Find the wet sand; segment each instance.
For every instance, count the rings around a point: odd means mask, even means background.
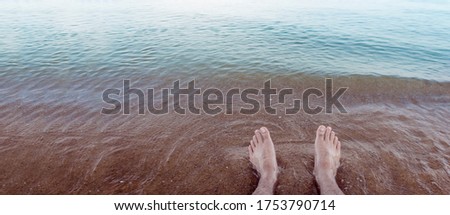
[[[99,110],[106,105],[101,101],[101,92],[108,88],[120,88],[123,78],[132,80],[134,88],[169,87],[174,80],[181,79],[184,87],[191,79],[196,79],[198,88],[215,87],[226,90],[235,87],[261,87],[265,80],[271,79],[274,87],[291,87],[301,91],[309,87],[324,88],[324,77],[263,74],[256,75],[237,73],[228,75],[194,76],[187,74],[178,74],[170,76],[133,76],[109,78],[81,76],[68,78],[41,75],[36,77],[2,75],[1,79],[0,122],[0,194],[251,194],[257,185],[257,179],[248,159],[247,147],[255,129],[265,125],[271,132],[281,170],[275,194],[319,194],[312,173],[314,162],[314,137],[316,128],[321,124],[332,126],[342,142],[342,157],[336,180],[345,194],[450,194],[450,92],[450,84],[409,79],[354,76],[334,78],[335,87],[350,87],[341,100],[349,113],[339,113],[311,115],[302,112],[295,115],[270,115],[262,111],[254,115],[231,114],[201,115],[192,114],[182,115],[172,113],[158,116],[147,113],[139,116],[135,110],[129,115],[102,115]],[[278,109],[284,108],[282,104],[274,104]],[[238,102],[234,107],[238,108],[243,105]]]

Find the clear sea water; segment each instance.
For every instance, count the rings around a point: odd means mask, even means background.
[[[291,0],[167,0],[143,1],[89,0],[0,0],[0,194],[251,194],[259,183],[248,160],[248,146],[256,128],[268,127],[275,145],[280,171],[276,194],[320,194],[313,177],[315,131],[319,125],[331,126],[342,143],[341,165],[337,173],[337,184],[347,194],[450,194],[450,1],[372,0],[319,1]],[[272,103],[279,111],[275,116],[262,110],[254,115],[239,114],[236,110],[249,104],[233,103],[233,114],[175,114],[155,115],[147,112],[143,115],[137,114],[138,98],[131,101],[131,114],[101,115],[101,108],[110,106],[102,101],[102,92],[109,88],[123,88],[123,79],[130,79],[133,88],[161,90],[172,86],[172,82],[179,79],[183,88],[190,80],[196,80],[196,87],[214,87],[224,91],[234,88],[261,88],[266,80],[271,79],[273,88],[293,88],[295,93],[283,103]],[[302,99],[300,93],[307,88],[324,89],[324,77],[333,77],[333,88],[348,87],[340,102],[348,109],[346,115],[336,112],[313,115],[302,112],[292,115],[284,114],[283,108],[291,108],[293,98]],[[198,108],[205,106],[200,98],[195,104]],[[227,95],[227,102],[239,99]],[[315,101],[320,105],[323,97],[317,97]],[[254,96],[262,102],[263,96]]]
[[[68,1],[2,1],[0,3],[0,75],[29,74],[57,73],[62,74],[100,76],[113,76],[119,67],[123,73],[134,71],[148,73],[169,74],[174,71],[195,74],[238,72],[250,73],[265,72],[280,74],[301,74],[342,76],[359,75],[389,76],[450,82],[450,1],[420,1],[416,0],[388,1],[304,1],[198,1],[113,1],[88,0]]]

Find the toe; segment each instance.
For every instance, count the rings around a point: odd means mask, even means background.
[[[268,129],[265,127],[261,127],[260,132],[263,138],[263,140],[269,139],[270,137],[270,135]]]
[[[325,133],[325,139],[326,141],[330,141],[331,131],[332,130],[331,127],[327,127]]]
[[[337,146],[337,151],[339,155],[340,153],[341,147],[341,143],[338,139]]]
[[[250,146],[253,148],[257,147],[256,146],[254,140],[251,140],[250,142]]]
[[[255,148],[258,142],[257,141],[256,134],[255,134],[252,139],[252,143],[254,148]]]
[[[316,134],[318,139],[322,140],[324,139],[325,131],[326,130],[325,126],[321,125],[320,125],[317,130],[317,134]]]
[[[249,145],[248,148],[249,156],[251,157],[253,153],[253,150],[251,145]]]
[[[337,149],[338,140],[338,137],[334,137],[333,140],[333,147],[334,145]]]
[[[335,133],[334,131],[333,131],[331,131],[330,139],[334,145]]]
[[[256,130],[255,133],[256,138],[259,144],[260,143],[264,140],[263,139],[261,133],[259,130]]]

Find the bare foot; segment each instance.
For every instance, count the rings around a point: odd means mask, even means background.
[[[260,177],[260,179],[257,187],[253,194],[273,194],[274,186],[277,180],[278,168],[276,160],[276,156],[275,152],[274,145],[270,136],[268,129],[264,127],[260,129],[255,131],[255,134],[252,139],[248,148],[250,160],[254,167],[257,171]]]
[[[316,180],[319,185],[321,194],[344,194],[338,186],[335,179],[338,168],[340,164],[340,152],[341,144],[337,137],[330,127],[325,128],[322,124],[317,131],[315,143],[315,160],[314,173]]]

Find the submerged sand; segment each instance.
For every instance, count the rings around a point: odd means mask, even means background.
[[[314,137],[316,128],[321,124],[333,127],[342,142],[342,158],[336,181],[346,194],[450,194],[450,94],[450,85],[445,83],[410,80],[359,77],[335,78],[335,87],[350,87],[342,99],[349,113],[339,113],[310,115],[303,112],[295,115],[278,114],[270,115],[262,111],[253,115],[232,114],[200,115],[191,114],[181,115],[172,112],[166,115],[138,114],[134,112],[129,115],[103,115],[99,112],[104,105],[101,100],[101,92],[108,88],[119,87],[123,78],[98,78],[87,77],[70,79],[58,77],[32,78],[3,77],[1,85],[3,98],[0,103],[0,194],[251,194],[257,185],[257,179],[248,159],[247,147],[255,129],[265,125],[271,132],[281,170],[275,194],[319,194],[312,173],[314,162]],[[228,77],[191,77],[178,74],[177,78],[186,82],[196,78],[199,87],[217,87],[224,90],[234,87],[261,87],[265,80],[271,79],[275,88],[290,87],[301,90],[311,86],[323,88],[324,77],[283,77],[267,74],[256,77],[237,73],[232,80]],[[135,87],[170,87],[175,78],[150,77],[125,77],[133,81]],[[238,108],[243,104],[237,103],[234,107]],[[274,105],[280,109],[284,105]]]

